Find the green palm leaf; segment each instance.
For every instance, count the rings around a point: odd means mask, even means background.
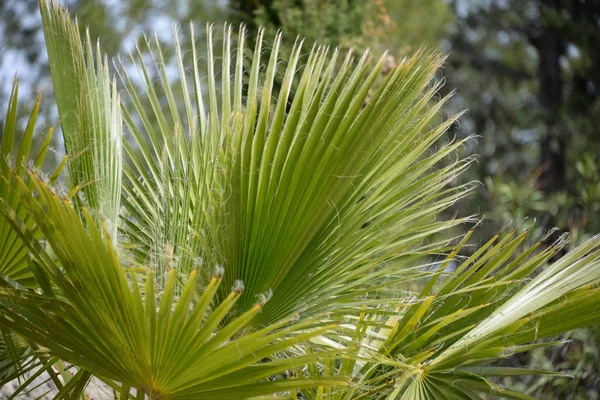
[[[51,1],[49,6],[45,0],[40,0],[42,21],[57,104],[60,117],[66,152],[70,157],[68,169],[71,189],[79,187],[85,196],[85,202],[107,223],[111,236],[116,240],[120,209],[122,169],[122,122],[120,110],[120,100],[109,74],[107,61],[102,59],[99,44],[95,55],[88,33],[84,46],[80,38],[78,24],[71,20],[68,13]]]
[[[564,239],[554,245],[536,253],[541,241],[519,254],[519,245],[524,242],[529,232],[518,234],[512,232],[499,239],[497,235],[470,256],[457,263],[455,271],[436,285],[437,279],[443,275],[450,262],[456,262],[456,255],[472,235],[470,231],[445,261],[440,262],[437,274],[432,277],[417,298],[398,308],[397,315],[382,314],[375,320],[383,321],[385,325],[377,325],[374,320],[365,326],[358,356],[360,361],[352,363],[352,374],[360,384],[325,398],[334,399],[366,398],[441,399],[479,399],[488,394],[503,398],[528,399],[533,397],[497,385],[489,377],[554,374],[550,371],[492,367],[493,362],[516,353],[558,344],[554,342],[535,342],[541,339],[594,323],[597,319],[596,311],[600,303],[600,235],[579,246],[551,266],[546,264],[564,244]],[[349,374],[348,369],[339,368],[338,373]],[[533,279],[530,275],[541,268],[541,272]]]
[[[286,66],[279,59],[280,35],[271,46],[269,63],[261,64],[262,32],[247,70],[244,28],[235,39],[230,26],[224,28],[220,67],[214,54],[215,28],[207,27],[207,77],[200,75],[193,26],[192,31],[192,66],[185,68],[177,29],[175,35],[179,82],[169,83],[159,41],[145,41],[154,63],[146,62],[140,49],[132,58],[144,85],[141,92],[125,63],[119,71],[134,110],[124,113],[126,125],[136,143],[126,148],[128,158],[123,202],[129,215],[124,231],[138,263],[152,260],[166,269],[175,262],[180,271],[189,271],[197,258],[225,266],[227,288],[237,279],[243,279],[248,296],[240,301],[240,309],[248,309],[256,295],[271,291],[273,296],[255,323],[269,323],[299,310],[316,313],[392,276],[405,272],[417,256],[443,249],[443,242],[433,245],[425,240],[465,220],[437,221],[435,217],[468,192],[470,186],[447,188],[447,184],[470,164],[471,160],[454,161],[449,158],[464,142],[447,143],[432,153],[431,148],[458,116],[440,122],[437,117],[444,100],[433,101],[439,87],[430,83],[443,59],[435,53],[421,52],[392,71],[381,85],[376,85],[385,56],[372,66],[367,52],[356,59],[350,53],[339,63],[340,52],[315,47],[309,54],[307,66],[296,68],[303,45],[297,42]],[[278,74],[284,77],[278,97],[273,99],[273,79]],[[433,169],[442,161],[448,162],[444,168]],[[183,97],[178,108],[175,92]],[[187,81],[195,83],[192,89],[186,88]]]
[[[35,168],[41,168],[47,153],[53,133],[51,128],[36,154],[31,150],[35,134],[35,125],[40,104],[39,96],[32,110],[23,134],[18,133],[17,120],[18,98],[18,84],[15,80],[12,89],[0,143],[0,170],[1,174],[0,183],[0,198],[10,206],[26,225],[33,229],[33,223],[31,219],[26,218],[26,213],[24,208],[11,190],[10,185],[11,176],[10,171],[11,165],[14,169],[15,173],[25,179],[26,175],[25,170],[28,162]],[[29,267],[27,262],[28,256],[28,249],[6,220],[0,218],[0,273],[6,275],[20,284],[29,287],[36,285],[33,272]],[[56,182],[65,163],[66,158],[47,179],[52,184]],[[15,142],[20,143],[15,150]],[[39,236],[34,229],[34,235]]]
[[[341,378],[282,381],[261,381],[271,376],[336,354],[326,352],[319,355],[261,362],[265,359],[333,328],[326,319],[304,319],[299,322],[284,320],[257,330],[248,331],[248,323],[264,308],[262,302],[225,324],[224,319],[243,294],[239,285],[217,307],[213,300],[222,282],[222,270],[218,269],[200,296],[195,295],[198,282],[196,270],[191,272],[179,297],[174,295],[175,271],[171,269],[162,295],[156,295],[152,269],[137,271],[121,265],[111,241],[86,208],[81,209],[86,218],[82,221],[69,199],[59,196],[31,172],[29,176],[37,195],[34,199],[32,192],[19,177],[14,176],[12,188],[41,230],[53,253],[46,251],[33,236],[31,231],[7,206],[2,213],[26,243],[46,283],[43,294],[23,290],[5,280],[0,291],[0,324],[7,326],[28,339],[43,346],[63,359],[93,372],[101,378],[114,380],[147,393],[152,398],[241,398],[319,384],[344,384]]]

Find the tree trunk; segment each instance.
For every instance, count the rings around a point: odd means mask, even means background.
[[[566,140],[561,123],[560,114],[563,102],[563,82],[561,74],[560,59],[564,51],[564,44],[561,37],[561,32],[554,21],[562,9],[561,0],[541,0],[541,31],[535,42],[538,50],[539,60],[539,101],[543,108],[545,123],[545,131],[540,144],[540,166],[542,170],[539,180],[540,189],[547,193],[555,192],[564,188],[566,183]]]

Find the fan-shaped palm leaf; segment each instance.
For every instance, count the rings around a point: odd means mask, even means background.
[[[36,195],[15,175],[11,187],[41,230],[53,253],[46,251],[27,227],[4,202],[2,213],[24,241],[40,271],[39,281],[44,293],[37,293],[19,289],[5,279],[0,290],[0,324],[47,348],[54,354],[100,376],[146,392],[152,398],[176,399],[203,398],[239,398],[318,384],[319,379],[259,382],[277,373],[315,361],[317,356],[299,357],[258,363],[264,359],[332,328],[326,319],[304,319],[299,322],[283,320],[255,331],[245,331],[253,317],[260,313],[264,304],[257,304],[225,325],[224,318],[241,296],[242,288],[238,285],[217,307],[212,308],[215,294],[221,285],[222,270],[218,270],[200,296],[196,297],[197,273],[192,271],[179,297],[174,297],[175,271],[171,269],[162,295],[156,296],[152,270],[135,271],[121,265],[107,232],[101,232],[87,208],[82,208],[86,220],[81,220],[69,199],[56,194],[32,173],[29,173]],[[342,379],[330,379],[328,383],[344,384]],[[333,354],[325,352],[321,356],[328,357]]]
[[[257,324],[274,321],[298,310],[321,310],[381,280],[403,272],[418,255],[443,249],[443,243],[429,244],[424,240],[464,220],[436,221],[435,216],[466,194],[470,186],[447,188],[447,184],[470,164],[470,160],[447,160],[463,142],[450,143],[431,153],[431,148],[458,116],[440,122],[436,120],[444,100],[434,101],[439,85],[430,83],[443,58],[436,54],[421,52],[395,68],[380,85],[376,85],[385,56],[371,68],[368,53],[355,60],[350,52],[340,64],[340,52],[315,47],[310,52],[307,64],[297,71],[302,42],[297,42],[287,65],[279,63],[280,35],[272,45],[268,64],[261,64],[262,32],[255,47],[250,69],[245,70],[245,29],[234,39],[231,27],[225,26],[219,75],[214,54],[214,27],[207,27],[207,78],[201,75],[192,26],[192,65],[186,68],[176,29],[175,36],[179,83],[169,83],[159,41],[146,41],[154,60],[149,63],[141,50],[131,57],[144,83],[143,90],[135,86],[125,64],[119,70],[134,110],[124,113],[126,125],[135,140],[135,146],[128,146],[124,203],[130,216],[125,231],[139,261],[153,260],[167,268],[174,262],[182,272],[190,269],[197,257],[224,265],[228,287],[236,279],[242,279],[250,296],[239,301],[243,310],[251,305],[253,296],[272,290],[273,299],[257,317]],[[284,77],[277,99],[273,99],[273,79],[278,73]],[[208,98],[205,104],[202,82],[206,81]],[[446,167],[433,169],[441,160],[449,161]],[[296,75],[300,75],[298,87],[291,87]],[[188,80],[194,83],[193,89],[186,88]],[[175,92],[183,97],[177,104]],[[164,93],[164,107],[158,93]]]
[[[440,263],[438,271],[426,285],[418,297],[398,308],[395,315],[383,314],[384,327],[377,327],[374,322],[356,324],[356,331],[363,331],[362,336],[354,335],[354,340],[362,340],[356,359],[329,374],[352,374],[358,383],[344,392],[338,391],[323,398],[334,399],[375,398],[420,400],[429,399],[479,399],[482,393],[504,398],[534,399],[530,396],[499,386],[488,378],[501,376],[554,374],[550,371],[495,367],[492,363],[501,358],[536,348],[557,345],[553,342],[535,342],[541,339],[594,323],[597,318],[596,311],[600,305],[600,237],[596,237],[584,243],[553,264],[545,265],[564,244],[564,240],[537,253],[540,242],[518,254],[520,245],[529,234],[512,232],[500,239],[496,236],[470,256],[457,263],[455,257],[472,234],[467,235],[446,260]],[[452,261],[457,268],[437,286],[437,281]],[[531,274],[542,267],[543,271],[532,279]]]

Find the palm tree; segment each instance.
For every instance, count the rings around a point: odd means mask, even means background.
[[[117,85],[99,48],[80,38],[78,26],[59,5],[40,0],[42,20],[67,157],[50,175],[39,170],[49,146],[50,131],[38,155],[30,154],[39,100],[22,135],[17,127],[18,85],[14,87],[3,132],[0,191],[0,276],[1,380],[21,379],[13,398],[24,392],[38,376],[45,376],[55,387],[53,399],[84,398],[89,380],[102,381],[120,399],[228,399],[251,398],[360,399],[473,399],[488,396],[523,399],[534,398],[496,384],[493,377],[554,373],[495,366],[493,362],[509,355],[558,343],[541,339],[596,322],[600,313],[600,237],[596,237],[549,264],[566,239],[545,248],[539,244],[522,249],[529,232],[500,234],[466,257],[459,255],[473,233],[448,239],[451,228],[473,222],[473,217],[444,220],[437,216],[469,193],[472,185],[452,187],[451,182],[473,161],[456,156],[464,141],[440,141],[459,115],[440,120],[439,84],[432,81],[444,58],[434,52],[420,51],[380,78],[386,55],[373,63],[368,53],[356,57],[318,46],[311,49],[305,66],[298,65],[303,46],[298,40],[285,66],[279,62],[280,34],[270,46],[269,62],[262,64],[263,43],[261,31],[252,53],[247,53],[243,26],[235,36],[231,26],[223,27],[222,57],[215,57],[216,28],[207,27],[207,55],[199,55],[193,25],[190,29],[192,49],[181,49],[179,30],[174,30],[176,65],[167,65],[159,40],[143,39],[150,56],[140,50],[116,65]],[[276,76],[282,83],[277,95],[272,88]],[[206,59],[207,74],[201,74],[200,59]]]

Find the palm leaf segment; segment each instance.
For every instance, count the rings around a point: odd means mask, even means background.
[[[66,152],[69,156],[69,182],[71,189],[78,187],[98,219],[103,219],[108,226],[111,237],[116,238],[119,221],[122,171],[122,122],[119,97],[109,74],[107,61],[102,59],[99,44],[95,53],[88,33],[84,48],[77,23],[71,21],[68,13],[52,2],[49,6],[46,1],[40,1],[42,20],[56,100],[59,113]]]

